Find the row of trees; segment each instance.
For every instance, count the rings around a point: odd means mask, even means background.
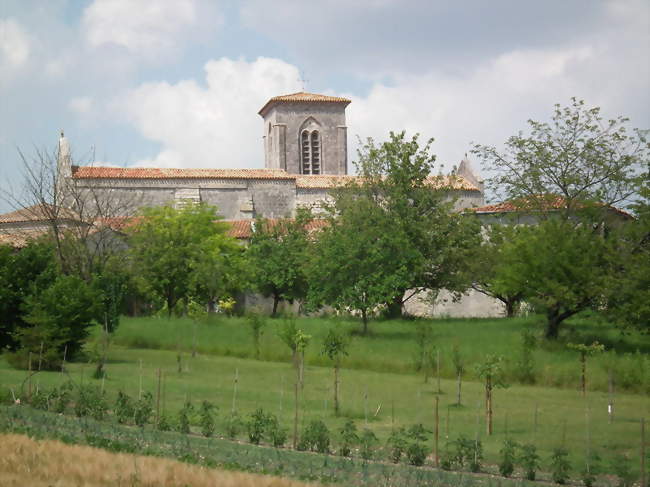
[[[66,188],[87,212],[99,211],[90,224],[55,228],[52,245],[37,243],[18,253],[5,249],[0,253],[5,311],[0,336],[3,346],[21,350],[21,362],[26,367],[30,354],[50,367],[75,354],[92,321],[100,323],[108,334],[116,327],[126,296],[139,296],[154,309],[186,312],[197,304],[212,311],[219,300],[249,289],[273,297],[273,314],[281,301],[300,301],[307,311],[327,306],[360,315],[366,334],[369,318],[379,311],[392,316],[400,314],[405,301],[426,290],[434,297],[442,288],[458,296],[471,287],[503,301],[510,316],[523,301],[547,314],[546,337],[556,339],[564,319],[592,307],[621,323],[646,327],[650,320],[650,254],[648,163],[650,149],[643,132],[627,133],[624,118],[603,122],[597,109],[587,109],[576,99],[570,107],[557,108],[551,124],[532,122],[530,135],[509,138],[503,151],[477,144],[475,152],[493,172],[492,191],[501,191],[517,215],[530,214],[535,225],[483,224],[472,212],[455,213],[451,189],[456,181],[434,175],[435,156],[431,154],[432,139],[421,145],[417,136],[408,139],[404,133],[391,133],[389,140],[377,145],[371,138],[360,148],[355,180],[335,191],[319,215],[301,209],[292,220],[256,221],[248,247],[228,235],[228,225],[217,220],[217,209],[204,204],[144,209],[117,232],[110,226],[111,205],[89,189]],[[611,219],[612,205],[633,198],[636,218]],[[48,197],[43,184],[32,183],[32,195],[44,207],[60,194],[56,189]],[[62,187],[54,171],[52,188]],[[52,215],[53,225],[59,225],[60,215]]]

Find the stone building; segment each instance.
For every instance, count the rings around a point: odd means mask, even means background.
[[[308,207],[317,212],[333,188],[343,185],[356,177],[348,174],[346,108],[351,101],[344,98],[300,92],[271,98],[259,111],[263,124],[264,169],[189,169],[81,166],[72,166],[68,141],[62,133],[59,142],[57,195],[72,187],[78,196],[87,193],[86,201],[124,202],[112,206],[117,212],[106,216],[116,220],[133,215],[140,207],[170,204],[178,206],[189,202],[203,202],[216,206],[221,217],[231,223],[232,235],[244,240],[250,237],[252,223],[256,217],[280,218],[293,216],[297,208]],[[442,185],[449,188],[449,197],[454,199],[456,211],[484,205],[483,185],[465,156],[451,176],[431,176],[431,185]],[[465,302],[454,303],[451,309],[444,305],[439,311],[426,300],[413,301],[406,311],[420,315],[448,314],[458,316],[494,315],[499,313],[478,297]],[[7,243],[15,239],[10,220],[3,225],[0,217],[0,232]],[[61,197],[64,205],[74,208],[74,202]],[[30,225],[41,225],[33,220]],[[439,303],[447,303],[441,297]]]

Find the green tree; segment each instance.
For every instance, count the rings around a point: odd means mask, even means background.
[[[298,211],[295,219],[268,220],[260,219],[256,221],[250,243],[246,253],[251,273],[251,280],[254,288],[265,296],[273,298],[273,305],[272,316],[276,315],[279,303],[283,300],[291,302],[305,297],[307,292],[307,280],[304,269],[304,265],[309,245],[307,237],[307,225],[312,216],[307,211]]]
[[[586,309],[601,307],[611,268],[608,262],[611,250],[608,240],[602,237],[599,230],[589,225],[577,226],[568,221],[559,219],[551,219],[540,222],[538,225],[521,228],[515,239],[508,244],[507,257],[500,272],[500,279],[511,288],[521,290],[524,299],[546,312],[546,324],[545,335],[546,339],[558,339],[561,324],[568,318]]]
[[[469,270],[473,289],[502,302],[505,308],[507,317],[513,317],[517,312],[524,294],[517,281],[513,281],[509,279],[507,266],[513,259],[512,253],[515,248],[513,244],[518,234],[522,231],[522,227],[511,225],[490,225],[486,230],[485,236],[481,245],[476,247],[475,251],[470,260],[471,264]]]
[[[389,140],[378,145],[371,139],[367,139],[358,152],[357,171],[361,181],[346,188],[343,192],[353,192],[357,200],[363,198],[385,215],[385,222],[391,228],[382,228],[387,234],[395,234],[394,242],[400,246],[393,248],[391,258],[394,267],[400,270],[399,279],[392,279],[393,294],[387,302],[389,314],[393,316],[400,315],[404,302],[423,290],[437,291],[443,289],[458,293],[463,291],[470,285],[462,271],[467,266],[469,253],[480,241],[478,223],[453,211],[454,200],[451,196],[452,189],[458,182],[453,177],[433,176],[435,157],[431,152],[432,138],[421,147],[418,134],[407,140],[405,132],[397,133],[391,132]],[[340,213],[347,205],[337,197],[336,208]]]
[[[363,327],[363,335],[367,334],[369,315],[378,307],[390,301],[408,279],[408,270],[400,265],[398,260],[393,258],[406,245],[405,236],[398,230],[393,231],[393,226],[387,214],[366,199],[351,201],[349,206],[342,207],[342,198],[337,201],[340,213],[335,210],[328,218],[329,225],[322,230],[315,245],[312,258],[309,262],[309,292],[308,299],[311,307],[326,304],[343,311],[357,311],[361,316]]]
[[[29,326],[24,319],[24,305],[27,298],[33,294],[40,292],[54,281],[58,273],[53,246],[45,240],[38,240],[30,243],[18,251],[9,246],[0,245],[0,348],[5,349],[15,350],[18,345],[16,334],[20,329]]]
[[[226,236],[227,226],[216,221],[216,208],[203,204],[188,204],[179,209],[166,206],[143,209],[141,216],[133,227],[130,237],[132,266],[135,274],[153,294],[163,299],[170,316],[178,300],[186,300],[193,293],[201,294],[209,301],[212,293],[223,288],[230,278],[228,273],[223,270],[230,254],[235,248],[231,239]]]
[[[29,352],[34,357],[38,357],[43,369],[59,368],[65,353],[66,359],[73,359],[80,350],[91,326],[96,324],[100,309],[100,295],[83,280],[75,276],[59,275],[50,286],[26,299],[24,305],[26,312],[24,319],[29,326],[19,329],[17,336],[21,348],[11,360],[14,365],[26,367]]]
[[[348,339],[341,329],[331,328],[330,329],[324,339],[323,344],[322,353],[328,357],[333,362],[334,372],[334,403],[335,415],[339,416],[339,375],[340,365],[342,357],[348,355],[349,340]]]
[[[486,420],[487,434],[491,436],[493,429],[492,421],[493,413],[493,403],[492,398],[494,388],[500,387],[504,389],[507,385],[504,380],[503,357],[491,355],[487,355],[484,362],[476,365],[476,375],[480,378],[484,380],[485,390]]]
[[[573,218],[581,211],[624,202],[635,193],[641,168],[647,167],[650,153],[650,146],[646,140],[647,132],[637,129],[629,131],[626,118],[620,117],[604,121],[598,107],[587,108],[584,101],[572,98],[569,107],[556,106],[550,123],[528,120],[530,133],[512,136],[505,143],[505,149],[501,151],[487,145],[476,145],[473,151],[483,161],[486,168],[496,174],[487,183],[503,199],[519,201],[523,209],[535,210],[545,214],[552,210],[566,219]]]

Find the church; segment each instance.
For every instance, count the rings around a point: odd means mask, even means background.
[[[118,221],[130,218],[142,207],[171,204],[178,207],[191,202],[201,202],[216,206],[220,217],[231,224],[231,235],[242,240],[250,239],[254,218],[284,218],[294,216],[297,208],[306,207],[318,214],[320,205],[328,199],[330,190],[345,184],[356,177],[349,174],[346,115],[345,110],[351,101],[345,98],[302,92],[272,97],[261,108],[264,169],[191,169],[83,166],[73,165],[69,143],[62,132],[59,142],[57,162],[57,193],[65,194],[65,188],[74,188],[77,197],[90,202],[109,201],[112,213],[103,216],[105,220]],[[0,242],[20,247],[30,239],[47,232],[50,212],[40,207],[29,207],[0,216]],[[466,157],[450,175],[431,176],[431,184],[447,186],[457,211],[484,206],[483,182],[472,170]],[[499,306],[481,296],[469,296],[460,303],[454,303],[441,296],[436,314],[475,316],[500,314]],[[425,300],[413,300],[406,311],[418,315],[431,314],[431,304]],[[76,204],[62,196],[58,202],[69,214]],[[69,225],[74,225],[74,215],[65,214]]]
[[[110,197],[133,201],[136,207],[170,204],[179,205],[186,201],[203,202],[217,207],[221,217],[229,221],[251,220],[258,218],[281,218],[294,216],[296,208],[309,207],[317,211],[319,204],[326,200],[331,189],[343,185],[355,176],[349,175],[347,133],[345,110],[351,100],[338,97],[301,92],[272,98],[258,111],[262,119],[264,158],[264,169],[185,169],[79,166],[71,166],[68,143],[63,136],[60,141],[60,178],[74,181],[75,188],[110,192]],[[451,189],[458,209],[481,206],[484,202],[482,183],[471,170],[468,161],[463,160],[454,176],[444,177],[443,183]]]

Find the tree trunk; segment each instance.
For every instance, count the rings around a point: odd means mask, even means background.
[[[339,365],[337,362],[334,367],[334,401],[335,415],[339,417],[339,402],[338,398],[339,380]]]
[[[585,397],[586,393],[586,353],[582,351],[580,361],[581,359],[581,384],[582,396]]]
[[[490,376],[486,376],[486,412],[487,434],[491,435],[493,430],[492,425],[492,381]]]
[[[462,374],[458,371],[457,378],[457,406],[461,406],[461,390],[462,378]]]
[[[368,329],[368,325],[367,312],[365,308],[361,310],[363,326],[362,334],[365,335],[367,335]]]
[[[389,302],[388,301],[386,311],[385,313],[387,318],[398,319],[402,317],[402,311],[403,299],[404,293],[400,293]]]
[[[514,300],[508,299],[505,301],[506,311],[506,317],[511,318],[515,316],[517,302]]]
[[[174,301],[173,302],[173,297],[171,294],[167,296],[167,300],[168,314],[168,318],[171,318],[172,314],[173,305]]]
[[[551,340],[557,340],[559,333],[559,326],[561,322],[560,315],[559,311],[555,308],[550,308],[547,313],[547,325],[545,333],[545,338]]]
[[[277,313],[278,303],[279,305],[280,298],[279,296],[274,294],[273,298],[274,300],[273,302],[272,317],[275,317]]]

